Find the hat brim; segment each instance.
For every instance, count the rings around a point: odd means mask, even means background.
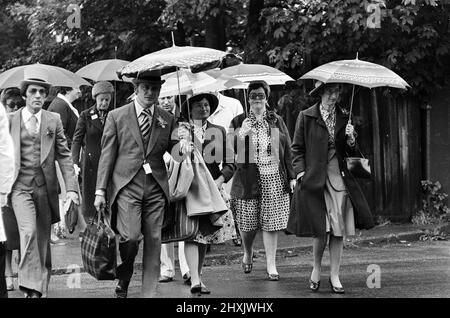
[[[140,79],[136,79],[136,78],[132,80],[133,85],[134,84],[137,85],[141,83],[156,84],[161,85],[166,82],[164,81],[166,80],[152,80]]]
[[[33,85],[41,86],[47,89],[48,91],[52,86],[52,84],[51,83],[35,80],[22,80],[20,84],[20,89],[23,90],[26,86]]]
[[[188,99],[187,102],[183,103],[182,107],[181,112],[184,118],[187,119],[189,118],[188,109],[188,105],[186,104],[190,103],[189,104],[190,109],[192,105],[192,99],[198,99],[200,100],[204,98],[208,100],[210,107],[210,115],[212,115],[216,110],[218,106],[219,102],[218,98],[213,94],[209,93],[201,93],[193,96]]]
[[[320,84],[309,92],[309,95],[312,96],[317,97],[315,96],[320,96],[320,91],[321,93],[323,86],[324,88],[324,84],[322,81]]]

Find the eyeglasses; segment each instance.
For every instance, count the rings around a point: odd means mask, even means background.
[[[250,95],[249,93],[249,98],[254,100],[258,99],[261,100],[266,98],[266,95],[262,93],[251,93]]]
[[[15,108],[17,104],[14,102],[10,102],[6,104],[7,107],[13,109]]]
[[[46,95],[46,90],[44,89],[31,88],[33,89],[29,89],[28,92],[29,93],[32,95],[36,95],[34,94],[39,93],[41,95]]]

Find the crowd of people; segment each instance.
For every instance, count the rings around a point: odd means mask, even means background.
[[[162,81],[159,71],[141,72],[133,81],[135,96],[130,103],[113,110],[114,86],[105,81],[97,82],[92,89],[93,106],[80,113],[71,103],[80,96],[79,88],[63,88],[46,111],[43,106],[51,86],[43,74],[37,74],[22,81],[20,89],[7,89],[2,92],[0,111],[0,201],[3,216],[0,223],[0,259],[0,293],[3,298],[14,288],[11,251],[19,249],[18,270],[18,286],[28,298],[47,296],[51,267],[50,248],[52,225],[63,219],[65,205],[69,201],[81,206],[78,227],[81,232],[99,211],[106,211],[110,223],[118,238],[121,264],[117,267],[115,297],[126,298],[140,242],[143,242],[142,297],[155,297],[158,283],[171,282],[175,274],[175,243],[162,244],[161,231],[171,203],[167,172],[168,162],[198,152],[228,208],[226,212],[195,215],[200,228],[194,238],[178,242],[178,256],[181,273],[192,294],[211,294],[202,277],[202,268],[208,246],[242,237],[242,270],[246,275],[253,270],[253,245],[257,233],[261,230],[265,250],[267,279],[274,282],[280,279],[276,262],[277,241],[279,233],[313,237],[314,264],[308,286],[315,293],[320,287],[322,256],[328,242],[330,250],[330,285],[332,293],[345,293],[339,275],[344,236],[355,235],[355,228],[371,228],[373,224],[370,209],[359,186],[345,165],[344,158],[357,150],[356,132],[337,104],[342,87],[338,84],[326,84],[319,82],[311,93],[319,98],[319,102],[299,114],[292,140],[284,121],[269,103],[270,87],[265,81],[252,81],[248,88],[248,109],[244,109],[239,101],[217,92],[196,94],[179,103],[175,96],[160,98]]]

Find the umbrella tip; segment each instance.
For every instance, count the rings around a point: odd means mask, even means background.
[[[174,33],[175,32],[171,31],[172,42],[172,46],[175,46]]]
[[[356,59],[358,59],[359,55],[359,54],[358,50],[356,54]]]

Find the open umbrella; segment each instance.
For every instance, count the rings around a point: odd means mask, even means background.
[[[119,81],[123,81],[131,83],[131,79],[126,77],[119,79],[117,71],[129,63],[129,61],[122,60],[118,59],[105,59],[107,60],[102,60],[91,63],[83,67],[75,73],[79,75],[97,82],[100,81],[114,81],[114,109],[117,105],[117,100],[116,93],[117,95],[116,82]]]
[[[123,60],[117,59],[105,59],[107,60],[102,60],[91,63],[83,67],[76,72],[79,76],[90,79],[94,81],[123,81],[131,82],[131,79],[127,78],[120,79],[117,75],[117,71],[131,62]]]
[[[406,89],[411,86],[406,81],[393,71],[381,65],[361,60],[358,59],[358,53],[355,60],[342,60],[330,62],[322,65],[308,72],[298,79],[313,79],[318,80],[324,83],[348,83],[353,85],[350,109],[350,115],[352,112],[355,85],[363,86],[369,88],[380,87],[385,86],[397,88]],[[349,116],[349,124],[351,121],[351,116]]]
[[[270,85],[284,85],[288,81],[293,81],[295,80],[283,72],[275,68],[266,65],[256,64],[238,64],[221,70],[222,73],[244,82],[249,82],[255,80],[263,80]]]
[[[193,73],[185,68],[180,71],[171,73],[161,76],[165,81],[161,88],[160,97],[170,96],[179,94],[186,95],[192,95],[204,92],[215,92],[237,87],[244,88],[248,86],[242,82],[231,77],[223,74],[220,71],[212,70],[197,73]]]
[[[0,74],[0,88],[17,87],[19,86],[21,81],[27,77],[27,73],[34,74],[42,74],[53,86],[78,87],[83,85],[92,86],[90,83],[78,75],[61,67],[37,63],[35,64],[25,65],[12,68]]]

